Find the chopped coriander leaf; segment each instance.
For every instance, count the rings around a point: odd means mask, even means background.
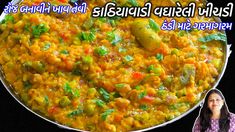
[[[98,55],[103,56],[107,55],[108,54],[108,50],[105,46],[101,46],[97,48],[96,47],[95,51]]]
[[[138,2],[137,4],[136,0],[128,0],[129,3],[133,6],[138,6]]]
[[[95,40],[95,30],[91,30],[90,32],[81,32],[81,34],[79,36],[80,40],[84,41],[88,41],[91,42]]]
[[[152,71],[153,69],[154,71],[154,65],[150,65],[147,69],[148,72]]]
[[[49,100],[48,96],[44,96],[44,101],[47,106],[49,104]]]
[[[111,43],[112,45],[116,45],[118,43],[122,40],[120,36],[116,33],[115,34],[112,30],[112,32],[108,32],[107,34],[107,38]]]
[[[105,89],[101,88],[99,90],[100,95],[101,94],[105,101],[109,101],[110,99],[110,95]]]
[[[49,32],[49,28],[47,28],[45,24],[38,24],[40,25],[32,26],[32,33],[35,38],[41,37],[40,36],[40,35],[47,32],[48,30]]]
[[[67,81],[64,85],[64,87],[63,87],[65,92],[67,95],[72,96],[72,98],[76,97],[80,97],[80,93],[78,89],[72,89],[72,87],[70,86],[68,82]]]
[[[136,88],[134,89],[140,90],[141,87],[138,85],[134,87]]]
[[[83,110],[77,109],[79,110],[72,111],[72,112],[68,114],[68,117],[71,117],[79,115],[83,113]]]
[[[115,20],[109,19],[108,21],[111,25],[112,27],[116,26],[116,24]]]
[[[100,99],[95,99],[94,102],[95,102],[97,106],[102,107],[105,105],[105,102]]]
[[[224,42],[222,43],[227,43],[227,39],[225,34],[221,33],[214,33],[216,34],[211,34],[198,39],[199,42],[205,42],[203,43],[209,42],[214,40],[218,40]]]
[[[64,85],[64,89],[65,93],[72,93],[72,89],[68,82],[67,81]]]
[[[48,50],[50,48],[51,44],[50,43],[46,43],[42,49],[44,51]]]
[[[122,88],[126,85],[124,84],[115,84],[115,87],[118,88]]]
[[[125,56],[124,59],[128,62],[133,60],[133,57],[129,55]]]
[[[138,95],[138,98],[140,99],[144,98],[147,94],[146,90],[142,92]]]
[[[104,122],[108,116],[109,115],[116,110],[113,109],[109,109],[107,110],[103,113],[101,114],[101,118]]]
[[[122,96],[117,92],[112,92],[111,94],[113,98],[117,98]]]
[[[2,20],[1,24],[8,23],[6,22],[10,22],[14,23],[14,17],[10,15],[6,15],[4,19],[5,20]]]
[[[30,24],[28,22],[26,25],[25,23],[24,30],[30,32]]]
[[[74,97],[80,97],[80,93],[78,89],[76,89],[72,91],[73,98]]]
[[[124,48],[120,47],[118,50],[118,52],[125,52],[128,51]]]
[[[27,81],[23,81],[23,85],[25,89],[30,89],[32,87],[32,83],[28,80]]]
[[[145,104],[142,105],[141,104],[139,108],[145,111],[148,110],[148,106]]]
[[[99,17],[98,20],[104,23],[106,22],[106,18],[104,17]]]
[[[81,32],[80,37],[81,40],[88,40],[88,34],[84,32]]]
[[[67,116],[71,118],[72,117],[80,115],[83,113],[83,109],[80,105],[77,109],[78,110],[75,110],[68,114]]]
[[[156,58],[160,61],[164,60],[163,59],[163,55],[158,53],[156,56]]]
[[[149,20],[149,24],[150,28],[156,32],[160,30],[159,26],[154,20],[150,18]]]
[[[65,54],[68,55],[70,53],[66,50],[61,50],[60,52],[61,54]]]

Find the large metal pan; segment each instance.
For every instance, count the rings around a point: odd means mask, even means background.
[[[6,89],[16,101],[22,105],[25,108],[29,111],[36,115],[37,116],[47,121],[56,125],[61,128],[69,130],[82,131],[84,130],[81,130],[69,127],[61,124],[55,121],[48,118],[44,115],[40,113],[34,111],[23,102],[19,96],[13,90],[12,85],[7,82],[5,78],[4,73],[0,64],[0,79],[2,83]],[[173,119],[158,125],[144,129],[135,131],[146,131],[151,130],[156,128],[165,126],[178,120],[182,118],[190,113],[194,110],[200,105],[203,103],[203,98],[202,100],[189,110],[188,111]],[[224,44],[225,53],[224,58],[224,62],[221,73],[220,74],[218,77],[216,82],[212,88],[216,88],[222,77],[225,71],[228,61],[228,59],[232,51],[231,50],[231,45],[227,44],[225,46]],[[0,22],[3,20],[6,14],[3,12],[0,17]],[[17,4],[21,2],[21,0],[13,0],[12,2],[13,4]],[[215,21],[220,22],[221,22],[220,18],[215,18]]]

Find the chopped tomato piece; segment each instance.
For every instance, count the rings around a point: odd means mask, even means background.
[[[86,53],[84,54],[88,54],[92,53],[93,50],[91,49],[92,48],[86,47],[84,52]]]
[[[68,35],[64,34],[66,33],[61,33],[60,36],[63,40],[67,41],[68,39]]]
[[[154,97],[150,96],[144,96],[141,100],[141,102],[146,103],[151,103],[149,104],[153,103],[154,99]]]
[[[116,122],[120,122],[123,118],[123,114],[115,114],[114,119]]]
[[[58,107],[57,106],[53,106],[48,109],[48,113],[51,115],[57,113],[58,111]]]
[[[66,3],[68,1],[66,0],[58,0],[59,2]]]
[[[144,77],[143,73],[139,72],[133,72],[132,75],[134,79],[136,79],[140,80],[144,78]]]

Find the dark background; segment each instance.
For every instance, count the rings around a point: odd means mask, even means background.
[[[52,132],[70,132],[69,130],[65,130],[60,128],[55,125],[44,120],[38,117],[32,113],[27,110],[22,106],[9,94],[0,82],[0,132],[11,132],[15,131],[24,132],[43,131]],[[230,112],[235,113],[235,75],[235,53],[234,47],[235,47],[234,43],[235,35],[234,28],[234,24],[232,31],[226,31],[228,38],[228,44],[232,44],[232,48],[233,52],[229,58],[227,67],[223,77],[219,83],[218,87],[222,92],[226,99],[227,104],[229,108]],[[152,130],[152,131],[165,132],[175,131],[190,132],[195,120],[198,115],[200,107],[197,108],[197,109],[180,119],[174,122],[163,127]],[[214,3],[214,5],[218,7],[225,6],[229,2],[233,2],[235,5],[234,0],[208,0]],[[3,1],[1,0],[0,5],[1,9],[0,12],[2,12],[4,7],[10,1]],[[223,22],[235,22],[229,17],[225,18],[221,18]],[[235,17],[234,10],[233,12],[233,17]]]

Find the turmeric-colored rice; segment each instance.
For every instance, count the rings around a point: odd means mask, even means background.
[[[106,0],[91,0],[87,2],[88,6],[87,12],[84,14],[79,13],[75,14],[63,14],[59,15],[54,13],[46,14],[25,14],[19,13],[7,15],[0,25],[0,63],[5,75],[7,81],[13,86],[14,90],[20,97],[24,103],[34,111],[41,113],[50,119],[64,125],[82,130],[86,130],[98,132],[126,131],[142,129],[157,125],[173,119],[179,116],[189,110],[199,102],[203,97],[205,92],[213,87],[220,73],[224,63],[224,44],[222,41],[214,40],[205,41],[205,37],[213,35],[224,35],[216,30],[201,30],[181,31],[179,30],[167,31],[159,29],[155,30],[148,26],[150,21],[160,27],[165,19],[169,21],[171,18],[159,18],[153,15],[149,18],[135,18],[131,17],[125,18],[91,18],[92,7],[105,5]],[[189,18],[192,22],[215,21],[211,18],[207,18],[196,16],[193,18]],[[172,2],[163,0],[151,0],[153,6],[168,5]],[[43,0],[24,0],[20,5],[38,5]],[[69,5],[68,0],[52,0],[51,3],[55,5]],[[131,6],[131,2],[127,0],[116,0],[116,4]],[[138,5],[144,5],[144,1],[136,0]],[[176,18],[177,21],[185,21],[187,18]],[[181,0],[182,5],[186,4],[187,0]],[[153,39],[149,38],[149,34]],[[196,1],[199,6],[199,1]]]

